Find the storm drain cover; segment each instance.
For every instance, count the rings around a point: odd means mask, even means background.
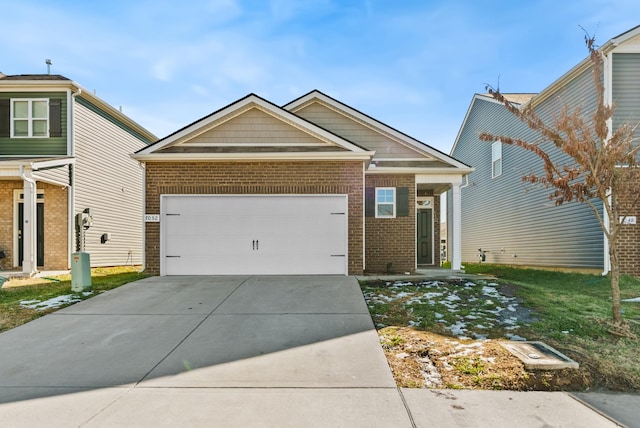
[[[578,363],[551,347],[542,342],[536,341],[512,341],[508,342],[502,342],[502,346],[509,351],[523,362],[526,369],[551,370],[570,368],[575,370],[579,367]]]

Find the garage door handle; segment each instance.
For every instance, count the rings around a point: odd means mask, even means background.
[[[254,240],[252,241],[253,243],[253,250],[259,250],[259,240]]]
[[[345,257],[345,255],[343,254],[332,254],[331,257]]]
[[[165,257],[170,258],[179,258],[182,256],[172,255],[168,255]]]
[[[331,212],[330,215],[344,215],[347,213],[343,212]]]

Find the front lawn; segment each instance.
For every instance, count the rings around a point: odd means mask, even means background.
[[[619,390],[640,390],[640,361],[637,356],[639,342],[633,336],[640,336],[640,302],[623,302],[624,316],[628,323],[627,337],[613,331],[609,322],[611,315],[608,278],[595,275],[566,273],[485,265],[466,265],[466,272],[480,275],[472,280],[412,281],[387,281],[363,282],[362,289],[396,379],[401,386],[418,386],[511,389],[580,389],[603,387]],[[509,364],[497,343],[502,340],[542,340],[580,363],[580,369],[551,372],[526,372]],[[622,299],[634,299],[640,296],[640,280],[626,276],[621,282]],[[439,365],[445,381],[432,382]]]
[[[13,278],[6,282],[0,290],[0,332],[11,329],[52,312],[60,308],[130,282],[145,278],[146,274],[138,273],[139,267],[131,266],[123,267],[97,268],[91,269],[92,287],[91,292],[77,293],[71,291],[71,275],[63,275],[50,278]]]

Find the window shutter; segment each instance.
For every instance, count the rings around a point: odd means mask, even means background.
[[[365,187],[365,217],[375,217],[375,187]]]
[[[396,217],[405,217],[409,216],[409,188],[405,187],[396,188]]]
[[[62,137],[62,118],[61,99],[49,99],[49,137]]]
[[[0,99],[0,137],[10,137],[10,99]]]

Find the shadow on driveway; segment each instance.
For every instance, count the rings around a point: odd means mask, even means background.
[[[9,402],[109,387],[244,387],[391,388],[395,386],[357,282],[355,278],[339,276],[195,277],[152,277],[123,286],[0,334],[0,402]]]

